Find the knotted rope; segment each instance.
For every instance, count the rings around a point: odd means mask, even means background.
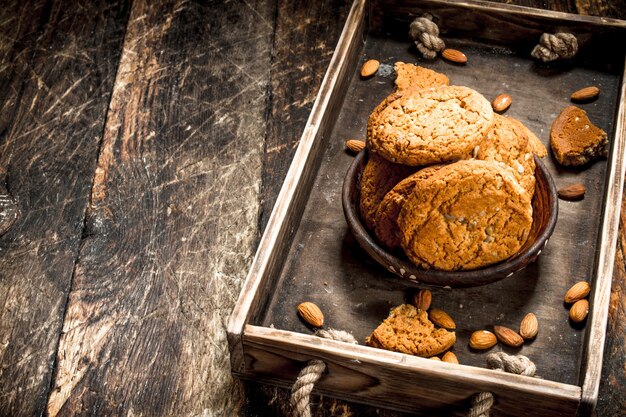
[[[424,16],[414,19],[410,25],[409,36],[415,43],[417,48],[426,59],[434,59],[439,51],[443,50],[445,47],[445,43],[439,36],[439,28],[432,20],[432,16],[426,13]]]
[[[490,353],[487,357],[487,368],[498,370],[505,372],[528,376],[534,376],[536,371],[536,367],[532,361],[523,355],[508,355],[503,352]],[[489,417],[490,410],[494,403],[494,397],[492,393],[488,392],[482,392],[472,396],[472,406],[467,417]]]
[[[326,369],[326,365],[323,361],[314,359],[309,361],[306,367],[301,370],[292,388],[291,395],[291,403],[294,415],[297,417],[311,417],[310,404],[310,395],[316,382],[319,380]],[[320,337],[354,344],[358,344],[357,340],[349,333],[341,330],[329,329],[328,330],[318,329],[314,334]]]
[[[577,39],[573,34],[559,32],[561,33],[551,34],[545,33],[541,36],[539,44],[535,46],[530,55],[535,58],[540,59],[545,62],[552,61],[561,58],[572,58],[576,53],[578,49]]]

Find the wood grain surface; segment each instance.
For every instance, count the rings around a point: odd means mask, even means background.
[[[61,2],[57,0],[4,1],[0,16],[0,415],[82,415],[289,416],[288,390],[257,383],[241,383],[231,377],[225,331],[226,323],[304,126],[349,10],[350,1],[328,0],[289,2],[284,0],[186,1],[153,1]],[[611,298],[603,374],[597,410],[599,416],[625,415],[626,379],[626,274],[624,262],[626,216],[623,212]],[[626,19],[625,0],[513,0],[508,3],[569,12]],[[316,416],[400,417],[404,414],[339,400],[315,397]]]

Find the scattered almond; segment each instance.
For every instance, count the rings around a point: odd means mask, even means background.
[[[317,305],[311,302],[304,302],[299,304],[297,308],[298,312],[303,320],[310,325],[314,327],[319,327],[323,326],[324,318],[323,314]]]
[[[429,319],[435,324],[440,327],[444,328],[448,330],[453,330],[457,327],[454,321],[447,313],[442,310],[433,308],[429,313]]]
[[[369,77],[373,75],[377,72],[378,69],[380,64],[379,61],[378,61],[374,59],[370,59],[363,64],[361,68],[361,76],[364,77]]]
[[[589,86],[578,90],[571,94],[570,98],[574,101],[584,101],[592,99],[598,96],[600,92],[599,88],[595,86]]]
[[[577,184],[573,184],[562,188],[557,191],[558,196],[562,199],[567,200],[576,200],[583,199],[586,191],[585,185],[578,183]]]
[[[573,285],[567,292],[564,298],[566,303],[574,303],[585,298],[590,292],[591,288],[589,283],[584,281],[580,281]]]
[[[574,322],[578,323],[583,321],[587,317],[589,310],[589,303],[585,298],[574,303],[571,308],[569,314],[570,319]]]
[[[492,107],[494,111],[501,112],[509,108],[512,102],[512,97],[508,94],[504,93],[499,95],[493,99],[492,103]]]
[[[523,339],[529,340],[535,338],[538,332],[538,321],[536,315],[532,313],[528,313],[522,320],[520,324],[520,331],[519,333]]]
[[[441,53],[442,57],[452,62],[459,63],[466,63],[468,59],[467,58],[465,54],[458,50],[454,49],[446,48]]]
[[[474,349],[479,350],[483,350],[488,349],[492,347],[497,344],[497,340],[496,336],[492,333],[488,331],[484,330],[480,330],[472,333],[469,340],[469,346]]]
[[[430,290],[426,289],[422,289],[414,295],[413,299],[413,303],[415,307],[423,311],[427,311],[430,307],[432,299],[432,294]]]
[[[494,326],[494,332],[498,340],[504,344],[508,346],[515,347],[519,347],[524,343],[524,339],[517,333],[511,329],[503,326]]]
[[[459,364],[459,362],[457,356],[452,352],[448,351],[442,356],[441,361],[449,363]]]
[[[345,144],[346,148],[355,153],[358,153],[365,148],[365,142],[361,140],[352,139],[345,141]]]

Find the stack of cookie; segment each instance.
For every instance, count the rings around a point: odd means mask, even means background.
[[[369,158],[362,175],[360,193],[360,212],[363,222],[383,246],[391,250],[401,249],[413,263],[422,268],[452,271],[476,269],[505,260],[520,249],[528,237],[533,220],[532,201],[535,185],[533,153],[543,158],[548,152],[537,137],[519,121],[494,113],[488,100],[472,89],[461,86],[449,86],[447,77],[430,70],[412,65],[399,63],[396,67],[398,89],[376,107],[369,117],[367,135]]]

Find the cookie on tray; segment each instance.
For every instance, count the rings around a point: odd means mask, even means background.
[[[490,103],[481,94],[467,87],[455,86],[444,86],[430,89],[410,88],[404,91],[393,93],[374,109],[368,120],[367,145],[371,152],[376,153],[393,162],[412,166],[429,165],[456,160],[465,157],[483,138],[491,126],[493,119],[493,111]]]
[[[607,133],[592,123],[589,119],[585,111],[575,106],[567,106],[554,121],[551,128],[550,137],[550,143],[554,156],[561,165],[570,166],[578,166],[586,164],[598,158],[607,156],[607,150],[608,138]]]
[[[442,328],[435,328],[434,324],[429,320],[427,312],[420,310],[409,304],[403,304],[392,309],[388,317],[365,339],[368,346],[424,357],[429,357],[437,355],[451,348],[456,341],[455,333]]]
[[[511,168],[512,171],[519,184],[532,195],[534,194],[535,182],[535,164],[532,151],[531,151],[528,138],[523,129],[509,118],[496,114],[495,113],[493,126],[489,131],[482,142],[477,146],[475,154],[475,159],[502,163]]]
[[[534,154],[540,158],[543,158],[547,156],[547,149],[538,137],[525,125],[520,121],[512,117],[508,117],[508,119],[518,126],[527,136],[530,149]]]
[[[397,91],[403,91],[413,87],[424,88],[429,88],[449,85],[449,80],[447,76],[432,70],[416,65],[410,63],[396,62],[394,68],[396,73],[395,86]]]
[[[387,193],[399,182],[414,172],[416,168],[393,163],[378,155],[370,153],[366,164],[363,171],[360,183],[360,191],[359,210],[361,218],[367,228],[371,230],[375,229],[375,218],[379,205]]]
[[[439,169],[443,165],[436,165],[424,168],[409,176],[398,183],[385,195],[378,208],[375,218],[375,225],[374,232],[379,242],[388,249],[392,250],[401,247],[400,231],[398,227],[397,221],[400,211],[405,200],[411,193],[415,185],[416,181],[427,178]]]
[[[413,263],[433,269],[451,271],[481,268],[505,260],[517,252],[527,240],[533,222],[531,196],[516,180],[510,170],[495,162],[471,159],[460,161],[441,167],[436,173],[416,183],[413,191],[404,203],[398,218],[398,225],[401,231],[401,243],[406,254]]]

